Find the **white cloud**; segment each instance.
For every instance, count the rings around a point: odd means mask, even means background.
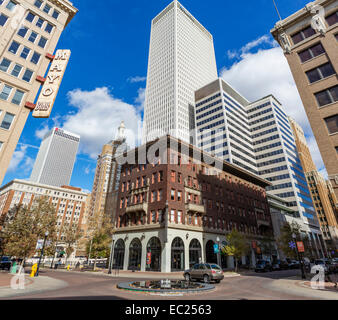
[[[41,129],[36,130],[35,135],[38,138],[42,140],[46,134],[47,134],[50,129],[48,125],[48,122],[46,122]]]
[[[26,175],[30,174],[34,164],[34,159],[28,156],[27,155],[27,151],[28,145],[20,144],[20,148],[15,151],[13,155],[8,169],[7,172],[15,172],[18,176],[19,178],[23,178],[22,175]]]
[[[136,104],[137,110],[141,112],[142,111],[144,110],[145,98],[146,89],[144,88],[139,88],[138,91],[138,95],[135,99],[134,101]]]
[[[288,64],[282,50],[271,42],[270,48],[265,50],[259,49],[255,54],[248,51],[261,44],[269,42],[264,36],[259,39],[249,43],[240,50],[240,60],[236,62],[229,68],[223,68],[220,72],[220,76],[237,90],[250,101],[255,101],[272,93],[282,104],[287,114],[293,118],[300,124],[304,131],[309,143],[312,155],[318,169],[323,171],[324,165],[313,135],[312,131],[296,86]]]
[[[126,126],[127,142],[132,147],[139,142],[141,135],[140,129],[141,125],[141,119],[135,106],[126,103],[121,100],[116,98],[110,93],[108,87],[98,88],[92,91],[85,91],[80,89],[76,89],[68,93],[69,104],[77,109],[76,114],[69,114],[64,117],[62,127],[66,130],[81,135],[80,152],[88,155],[95,160],[97,156],[101,151],[102,146],[106,143],[115,138],[119,126],[122,120],[124,121]]]
[[[147,78],[146,77],[136,76],[135,77],[131,77],[127,79],[128,82],[133,83],[143,82],[146,81]]]

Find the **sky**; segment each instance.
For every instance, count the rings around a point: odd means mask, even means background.
[[[172,1],[166,0],[102,0],[98,1],[86,0],[73,0],[73,4],[79,9],[78,13],[66,28],[59,41],[57,49],[71,49],[72,54],[52,112],[49,119],[35,119],[30,114],[2,185],[14,179],[29,179],[42,138],[49,129],[56,126],[80,135],[81,141],[70,185],[80,187],[89,192],[92,188],[97,158],[103,145],[114,138],[120,122],[124,120],[130,136],[139,136],[141,131],[148,60],[151,20]],[[241,1],[199,0],[181,0],[182,5],[211,32],[214,38],[215,53],[219,75],[227,81],[238,91],[249,100],[254,101],[272,93],[282,103],[286,112],[300,124],[305,132],[312,155],[319,171],[326,176],[326,172],[315,140],[287,62],[282,51],[270,35],[270,31],[279,19],[272,0]],[[310,1],[300,0],[275,0],[283,19],[305,6]],[[129,139],[131,146],[140,142]]]

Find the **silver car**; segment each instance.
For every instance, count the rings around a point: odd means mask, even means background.
[[[192,268],[184,271],[184,277],[186,281],[195,280],[201,280],[205,283],[209,283],[210,281],[214,281],[217,283],[224,279],[224,275],[222,270],[221,267],[216,264],[212,263],[203,263],[199,264],[195,264]]]

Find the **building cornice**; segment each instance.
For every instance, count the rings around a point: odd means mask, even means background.
[[[70,1],[66,0],[49,0],[50,2],[54,4],[61,9],[69,14],[65,26],[69,25],[68,24],[78,12],[78,9],[75,7],[73,5]]]

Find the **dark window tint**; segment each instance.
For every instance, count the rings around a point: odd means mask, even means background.
[[[41,28],[44,22],[44,20],[40,18],[39,18],[37,22],[36,21],[36,26],[40,28]]]
[[[39,43],[38,44],[41,48],[45,48],[47,41],[47,39],[43,37],[40,37]]]
[[[338,114],[324,119],[325,122],[327,126],[328,130],[330,134],[338,133]]]
[[[35,16],[35,15],[30,12],[29,12],[26,18],[27,21],[32,22],[34,20]]]
[[[20,45],[18,42],[14,41],[13,41],[8,51],[14,54],[16,54],[17,51]]]
[[[11,61],[5,58],[3,58],[2,62],[0,64],[0,70],[6,72],[7,72],[8,69],[11,63]]]
[[[325,53],[325,51],[322,45],[319,43],[299,53],[300,58],[302,62],[305,62],[311,59],[324,53]]]
[[[35,42],[38,35],[38,34],[32,31],[30,36],[29,36],[28,40],[33,43]]]
[[[335,37],[338,42],[338,32],[335,36]]]
[[[6,129],[8,130],[10,127],[14,119],[14,115],[9,113],[6,113],[6,114],[0,126],[1,128]]]
[[[326,20],[329,26],[331,26],[337,23],[338,21],[338,11],[336,11],[336,12],[332,14],[327,17],[326,16]]]
[[[25,82],[30,82],[31,79],[33,74],[33,70],[32,72],[31,70],[27,69],[24,74],[22,78],[22,80],[27,81]]]
[[[335,149],[337,153],[338,156],[338,146],[336,146]]]
[[[36,0],[34,4],[37,8],[40,8],[42,4],[42,1],[40,0]]]
[[[26,33],[27,35],[28,28],[24,27],[21,27],[18,32],[18,35],[22,36],[20,37],[25,37]]]
[[[332,66],[331,63],[327,63],[325,64],[320,66],[307,72],[306,73],[310,83],[312,83],[320,80],[335,74],[335,71]]]
[[[26,47],[24,47],[20,55],[21,58],[26,59],[30,52],[30,49]]]
[[[34,53],[31,59],[31,61],[32,63],[37,64],[39,62],[40,58],[41,55],[39,53],[35,52]]]
[[[53,18],[58,19],[60,13],[56,10],[54,10],[52,16]]]
[[[45,12],[48,14],[51,8],[48,4],[46,4],[43,10]]]
[[[338,101],[338,85],[335,86],[330,88],[322,91],[315,94],[319,106],[324,106]]]
[[[1,13],[0,16],[0,26],[4,26],[8,18],[8,17]]]
[[[53,28],[53,26],[52,25],[48,23],[45,29],[46,32],[51,33],[51,32]]]
[[[310,26],[297,33],[292,36],[291,37],[293,41],[294,44],[296,44],[313,35],[316,33],[312,27]]]
[[[14,1],[10,0],[7,5],[6,8],[11,11],[13,11],[16,6],[16,3]]]

